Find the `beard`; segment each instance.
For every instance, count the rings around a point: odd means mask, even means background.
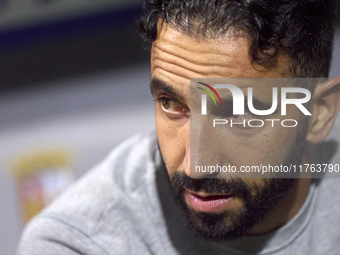
[[[283,195],[287,192],[294,182],[295,179],[263,179],[263,184],[259,185],[257,184],[247,185],[241,178],[221,179],[192,179],[182,172],[176,172],[171,177],[171,184],[174,196],[177,202],[184,211],[188,223],[188,227],[198,236],[211,241],[223,241],[235,239],[245,234],[253,226],[262,220],[270,208],[278,202]],[[200,212],[193,209],[189,208],[184,199],[184,190],[187,189],[197,192],[214,193],[224,193],[228,194],[232,190],[233,197],[241,200],[243,205],[241,209],[237,211],[227,211],[219,213],[212,213]]]
[[[208,178],[194,179],[189,177],[182,171],[174,172],[170,177],[171,189],[176,201],[183,210],[187,220],[188,226],[196,235],[210,241],[225,241],[238,238],[242,236],[256,224],[260,222],[271,208],[280,201],[296,181],[296,178],[273,178],[263,179],[261,184],[256,183],[248,184],[238,177],[232,177],[227,179],[217,178]],[[199,212],[189,207],[185,202],[184,193],[185,189],[197,192],[201,192],[214,194],[228,194],[232,193],[234,198],[238,198],[242,203],[242,208],[238,210],[229,210],[218,213]],[[283,165],[295,164],[300,166],[304,149],[307,125],[305,121],[297,132],[296,143],[290,147],[282,161]]]

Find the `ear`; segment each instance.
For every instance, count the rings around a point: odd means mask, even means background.
[[[340,109],[340,77],[336,77],[325,82],[317,84],[312,100],[311,105],[312,115],[306,140],[312,143],[318,143],[324,140],[327,136],[332,128]]]

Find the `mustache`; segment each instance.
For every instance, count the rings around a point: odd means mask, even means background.
[[[170,179],[173,187],[177,192],[179,192],[184,189],[190,190],[196,192],[214,193],[231,194],[238,196],[243,198],[251,195],[251,190],[249,186],[241,179],[237,177],[230,178],[226,179],[218,178],[205,178],[195,179],[191,178],[181,171],[172,174]]]

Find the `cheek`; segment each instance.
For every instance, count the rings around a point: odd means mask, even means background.
[[[186,139],[188,139],[185,131],[187,124],[174,121],[166,118],[159,109],[156,108],[156,127],[159,145],[166,166],[169,173],[174,173],[175,171],[182,170],[185,159],[187,153],[186,144]]]
[[[294,144],[296,137],[297,128],[294,128],[271,127],[253,136],[243,136],[239,134],[235,135],[230,133],[228,139],[214,140],[213,141],[217,148],[223,148],[223,150],[215,151],[212,156],[219,155],[219,160],[217,157],[214,164],[221,162],[225,165],[229,164],[236,167],[245,166],[258,166],[262,164],[281,164]],[[223,147],[222,141],[227,141],[224,146]]]
[[[263,145],[265,148],[267,153],[265,154],[269,157],[276,154],[276,157],[283,157],[286,153],[289,149],[290,150],[296,140],[296,135],[299,129],[295,128],[283,127],[279,127],[273,130],[272,134],[266,141]]]
[[[279,165],[285,162],[284,161],[285,157],[292,148],[294,144],[296,138],[297,128],[286,128],[279,126],[270,129],[266,132],[260,135],[263,136],[253,142],[252,148],[247,159],[250,161],[244,163],[249,163],[249,165],[269,164]]]

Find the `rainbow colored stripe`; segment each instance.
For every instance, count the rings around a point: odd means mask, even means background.
[[[215,89],[209,85],[201,82],[196,82],[199,84],[203,85],[207,87],[215,93],[218,98],[221,105],[222,105],[222,103],[221,99],[219,95]],[[216,107],[217,105],[216,101],[215,99],[211,93],[207,90],[203,88],[199,87],[197,87],[197,88],[202,90],[206,92],[206,93],[210,95],[210,96],[213,100],[215,104]]]

